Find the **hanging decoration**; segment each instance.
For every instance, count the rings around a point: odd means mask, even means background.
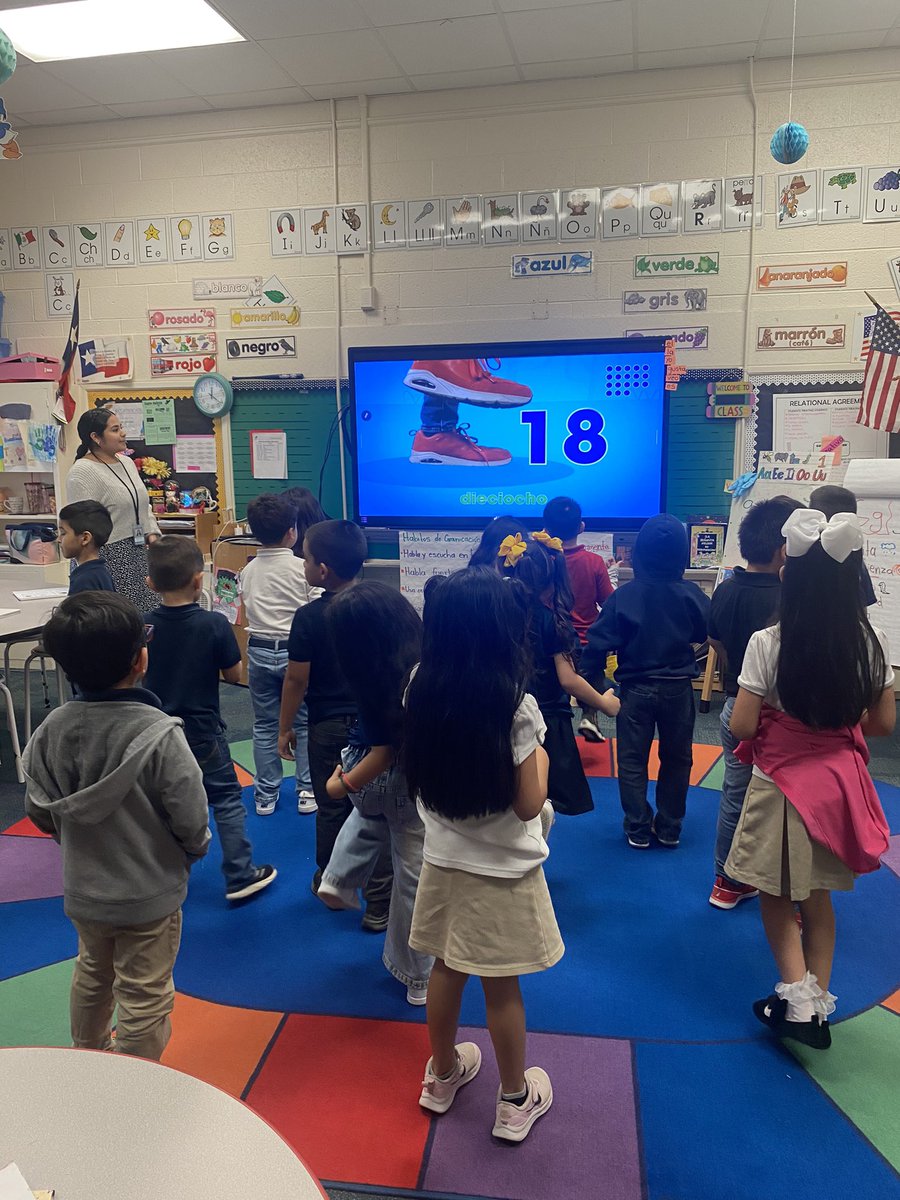
[[[770,150],[775,161],[785,165],[793,164],[803,157],[809,147],[809,136],[805,127],[792,119],[796,26],[797,0],[793,0],[793,20],[791,46],[789,103],[788,120],[776,129],[770,143]]]
[[[7,119],[6,107],[2,98],[0,98],[0,158],[8,161],[20,158],[22,153],[18,141],[18,134],[11,126]],[[6,83],[11,77],[16,69],[17,59],[15,48],[6,34],[0,29],[0,85]]]

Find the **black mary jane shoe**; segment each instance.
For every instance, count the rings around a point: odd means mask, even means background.
[[[827,1021],[820,1021],[815,1015],[808,1022],[793,1022],[786,1019],[787,1002],[774,994],[765,999],[755,1002],[752,1007],[755,1016],[779,1038],[789,1038],[815,1049],[823,1050],[831,1047],[831,1031]]]

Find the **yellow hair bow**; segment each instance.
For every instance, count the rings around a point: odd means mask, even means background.
[[[562,540],[558,537],[551,537],[545,530],[532,533],[533,540],[537,541],[547,548],[556,551],[563,551],[563,545]]]
[[[505,567],[514,567],[519,559],[527,550],[527,544],[522,538],[520,534],[509,535],[501,542],[498,553],[499,557],[503,558]]]

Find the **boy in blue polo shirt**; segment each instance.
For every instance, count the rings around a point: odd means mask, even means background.
[[[232,628],[223,614],[202,610],[197,602],[202,589],[203,557],[196,540],[180,535],[164,536],[148,547],[149,586],[160,594],[164,603],[145,618],[152,629],[145,686],[158,696],[166,713],[182,718],[186,739],[203,773],[203,783],[221,842],[227,899],[233,901],[249,898],[271,884],[278,873],[272,865],[253,866],[252,849],[245,830],[246,817],[241,789],[232,763],[219,706],[219,676],[234,684],[240,679],[240,652]]]
[[[96,500],[82,500],[67,505],[58,513],[59,542],[61,553],[65,559],[74,559],[76,564],[69,577],[69,596],[84,591],[115,591],[115,586],[106,562],[100,557],[100,552],[109,539],[113,525],[109,511]]]

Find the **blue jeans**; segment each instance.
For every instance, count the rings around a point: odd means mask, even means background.
[[[355,806],[338,834],[323,880],[337,887],[363,889],[378,867],[383,871],[389,858],[393,866],[393,881],[383,961],[389,972],[406,986],[424,987],[431,973],[433,958],[410,949],[409,937],[415,899],[422,863],[424,828],[414,802],[410,800],[400,769],[392,766],[353,798],[362,808]],[[365,754],[365,749],[352,747],[342,753],[343,768],[349,771]]]
[[[203,774],[203,783],[219,837],[222,851],[222,869],[228,891],[249,881],[253,873],[252,848],[245,831],[246,816],[241,788],[238,782],[225,735],[219,734],[212,741],[190,746]]]
[[[692,681],[688,678],[648,679],[621,685],[621,708],[617,718],[617,750],[620,799],[625,816],[624,826],[627,834],[641,835],[650,833],[653,812],[647,800],[648,780],[648,763],[654,731],[658,730],[659,770],[656,792],[656,830],[663,837],[677,837],[684,817],[692,763],[692,738],[695,715]]]
[[[724,869],[752,773],[752,764],[746,766],[736,758],[734,752],[740,740],[733,735],[730,728],[730,720],[736,698],[729,696],[725,701],[720,717],[721,734],[724,762],[724,774],[716,829],[715,866],[716,873],[723,876],[731,882]]]
[[[420,416],[421,429],[425,434],[430,435],[441,432],[452,432],[458,427],[458,400],[448,397],[426,393],[423,398]]]
[[[284,773],[283,764],[278,752],[278,738],[282,689],[288,663],[288,650],[250,645],[248,649],[248,680],[254,717],[253,734],[253,749],[256,775],[255,779],[254,796],[257,803],[270,803],[278,798]],[[298,790],[311,790],[308,755],[308,730],[307,711],[305,703],[298,712],[294,727],[296,737],[295,764]]]

